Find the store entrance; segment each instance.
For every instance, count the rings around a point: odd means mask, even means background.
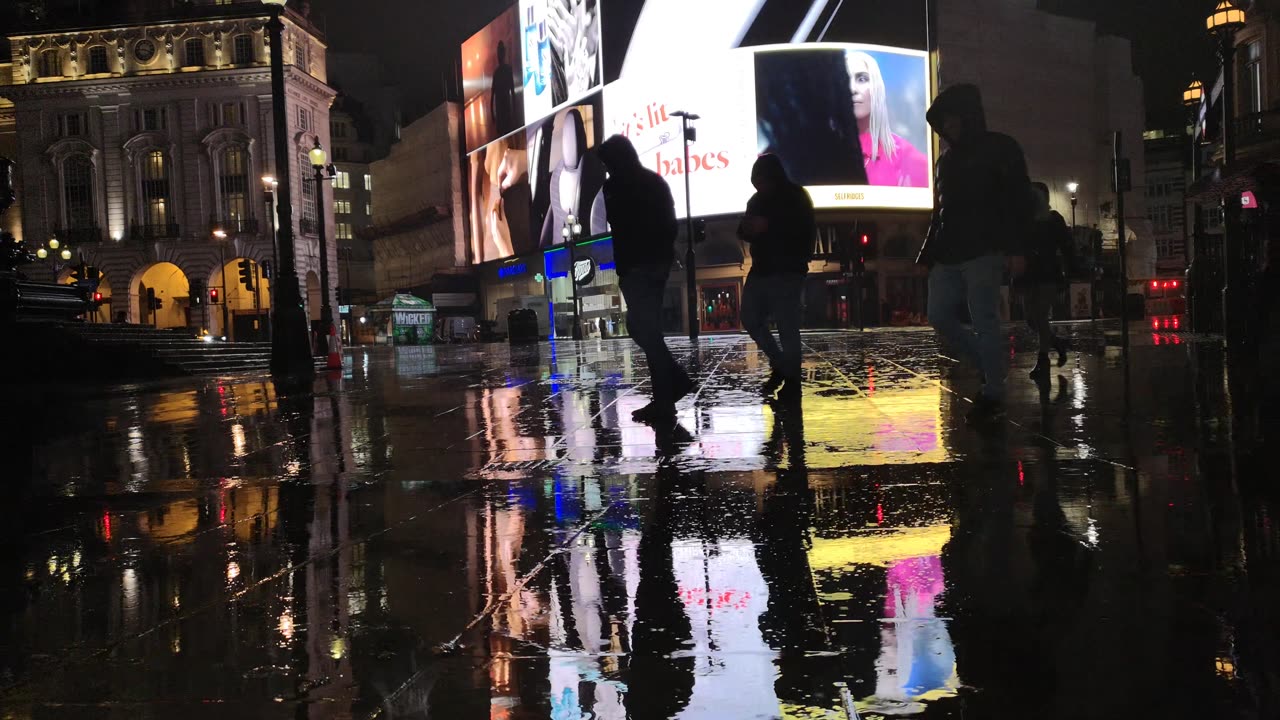
[[[737,282],[717,284],[705,284],[699,286],[701,301],[700,311],[701,319],[701,328],[703,332],[727,332],[740,330],[741,326],[739,305],[740,301],[740,289]]]

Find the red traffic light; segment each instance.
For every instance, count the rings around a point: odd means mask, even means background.
[[[215,304],[219,302],[219,290],[215,288],[209,290],[209,295],[210,303]]]
[[[103,294],[100,292],[93,292],[93,302],[97,303],[101,303],[103,300]]]
[[[870,238],[868,234],[862,234],[860,237],[860,241],[863,246],[870,245]]]

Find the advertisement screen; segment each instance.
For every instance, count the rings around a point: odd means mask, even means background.
[[[603,193],[605,170],[594,149],[602,140],[600,94],[566,108],[528,128],[530,183],[532,198],[531,227],[535,235],[534,246],[546,248],[563,242],[562,231],[570,214],[582,225],[581,237],[589,237],[607,232]]]
[[[523,53],[523,100],[526,117],[531,121],[544,117],[567,103],[579,100],[601,86],[601,15],[598,0],[519,0],[519,14]]]
[[[471,258],[476,263],[503,259],[536,249],[530,225],[531,191],[528,179],[528,152],[524,133],[516,133],[482,148],[469,156],[469,202]]]
[[[523,85],[517,71],[521,64],[517,10],[514,6],[465,42],[462,47],[463,92],[465,119],[466,147],[469,152],[524,127]]]

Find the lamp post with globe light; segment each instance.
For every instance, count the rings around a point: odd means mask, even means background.
[[[582,225],[574,215],[569,214],[561,231],[563,237],[568,244],[569,260],[568,278],[571,286],[573,308],[572,319],[573,323],[571,336],[573,340],[582,340],[578,286],[576,274],[577,261],[576,256],[576,244],[582,233]]]
[[[327,154],[322,147],[318,137],[314,141],[314,147],[308,154],[314,173],[313,179],[319,212],[317,211],[320,260],[320,279],[322,298],[320,322],[322,331],[326,338],[334,334],[334,318],[330,295],[327,231],[325,221],[326,214],[323,187],[324,182],[337,176],[334,166],[329,163]]]
[[[292,206],[290,194],[292,169],[289,149],[291,145],[288,130],[284,73],[283,40],[285,0],[263,0],[263,4],[272,12],[267,27],[270,43],[270,61],[273,133],[276,178],[283,191],[278,198],[277,207],[278,224],[275,243],[278,265],[275,269],[275,300],[272,304],[272,347],[271,372],[277,378],[293,378],[304,380],[311,378],[315,371],[310,345],[309,332],[296,270]]]

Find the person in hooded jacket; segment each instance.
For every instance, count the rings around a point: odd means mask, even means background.
[[[1043,182],[1032,183],[1035,206],[1032,230],[1029,240],[1026,272],[1023,278],[1023,299],[1027,324],[1037,335],[1039,342],[1037,363],[1029,375],[1033,378],[1048,378],[1050,371],[1049,351],[1056,351],[1058,367],[1065,365],[1067,358],[1067,342],[1055,336],[1050,323],[1051,308],[1064,287],[1066,277],[1064,265],[1074,265],[1074,250],[1072,236],[1062,215],[1051,209],[1049,187]]]
[[[641,422],[670,425],[675,422],[675,404],[694,388],[693,382],[674,358],[665,342],[662,318],[666,284],[675,255],[674,244],[678,229],[671,190],[662,178],[642,165],[636,149],[627,138],[615,134],[600,146],[598,153],[609,174],[603,189],[607,218],[613,237],[614,258],[620,289],[627,304],[627,322],[630,336],[645,353],[652,380],[653,398],[651,403],[633,413],[633,419]]]
[[[978,366],[983,378],[982,392],[969,414],[969,422],[982,423],[1002,416],[1007,368],[1006,351],[1001,325],[1002,286],[1006,269],[1020,277],[1025,267],[1024,244],[1030,230],[1032,207],[1029,179],[1023,152],[1014,138],[987,129],[980,93],[976,86],[963,84],[948,88],[939,95],[926,115],[929,123],[948,145],[937,161],[935,171],[935,204],[929,232],[917,262],[930,265],[928,317],[944,343]],[[966,305],[971,325],[964,324]]]
[[[800,334],[803,286],[811,257],[816,231],[813,203],[807,191],[789,178],[781,161],[775,154],[763,154],[756,160],[750,180],[757,191],[748,202],[745,215],[738,229],[739,238],[751,245],[752,266],[743,288],[742,321],[745,329],[769,359],[772,371],[762,390],[767,397],[779,391],[781,396],[794,399],[800,396],[802,350]],[[774,338],[767,324],[771,316],[778,328],[781,347]]]

